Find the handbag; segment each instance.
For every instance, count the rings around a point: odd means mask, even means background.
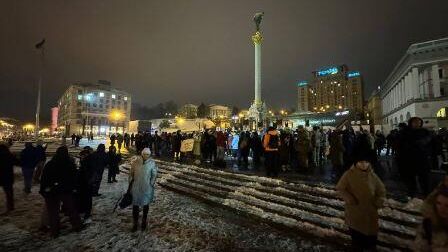
[[[131,180],[131,181],[129,184],[128,189],[120,198],[115,205],[115,206],[113,211],[114,213],[118,206],[122,209],[129,207],[132,203],[133,198],[132,195],[131,190],[133,182],[133,180]]]

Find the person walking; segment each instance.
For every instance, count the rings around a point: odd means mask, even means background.
[[[135,136],[133,132],[130,136],[130,146],[134,146],[135,138]]]
[[[22,172],[24,179],[24,192],[28,194],[31,193],[32,181],[33,176],[35,168],[38,162],[38,158],[36,149],[32,144],[31,142],[27,142],[26,144],[25,142],[25,148],[21,151],[20,158],[22,168]]]
[[[118,149],[118,153],[121,153],[121,150],[124,139],[123,140],[123,135],[121,134],[117,134],[117,141]]]
[[[119,172],[119,165],[122,159],[121,156],[121,154],[117,154],[115,146],[111,146],[109,147],[108,158],[108,183],[119,182],[116,180],[116,176]]]
[[[0,144],[0,185],[3,189],[5,194],[6,200],[6,214],[14,210],[14,199],[13,192],[14,176],[13,167],[19,164],[19,160],[11,153],[8,147],[4,144]]]
[[[136,158],[131,166],[129,181],[130,181],[130,190],[132,194],[133,214],[133,226],[132,231],[135,232],[138,228],[138,224],[140,208],[141,206],[143,208],[143,212],[141,226],[141,230],[144,231],[147,226],[147,219],[149,208],[149,203],[152,203],[154,200],[155,184],[157,176],[157,167],[155,162],[151,158],[151,152],[149,148],[146,148],[142,150],[141,157]]]
[[[269,127],[265,135],[264,134],[263,145],[265,152],[265,162],[266,174],[268,177],[271,176],[276,177],[278,176],[279,164],[280,164],[279,155],[280,140],[278,131],[273,127]]]
[[[116,135],[115,134],[111,134],[109,138],[110,138],[110,145],[113,146],[115,145],[116,137]]]
[[[385,186],[379,178],[374,172],[371,163],[372,158],[377,156],[366,143],[355,147],[354,149],[354,157],[352,166],[346,171],[337,184],[336,188],[339,195],[345,202],[345,220],[346,224],[349,228],[349,232],[352,240],[352,247],[353,251],[373,251],[376,249],[377,237],[379,230],[379,224],[378,209],[383,207],[386,195]]]
[[[59,234],[60,219],[59,215],[62,201],[65,210],[69,217],[74,231],[79,231],[82,227],[81,222],[75,203],[74,193],[76,189],[76,165],[73,159],[69,155],[67,147],[62,146],[57,149],[55,156],[45,165],[42,175],[40,190],[40,194],[44,197],[48,215],[51,233],[52,237],[57,237]]]
[[[99,191],[105,167],[108,165],[108,157],[105,151],[105,145],[103,144],[99,144],[96,151],[92,155],[92,164],[94,172],[93,197],[94,196],[100,196]]]
[[[329,139],[330,143],[330,148],[329,157],[331,161],[333,170],[336,178],[339,179],[342,175],[344,171],[343,169],[344,161],[344,148],[341,131],[337,128],[336,130],[332,132]]]

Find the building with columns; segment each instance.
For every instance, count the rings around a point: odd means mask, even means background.
[[[380,95],[382,105],[383,121],[383,125],[386,131],[390,130],[397,126],[400,122],[407,122],[408,119],[415,116],[421,117],[425,123],[425,127],[432,128],[437,128],[447,125],[441,112],[437,117],[438,112],[448,107],[448,37],[443,39],[413,44],[411,45],[384,82],[381,88]]]

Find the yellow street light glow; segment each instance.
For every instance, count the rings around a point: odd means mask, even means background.
[[[115,111],[111,111],[110,115],[111,119],[116,121],[121,120],[124,116],[122,112],[118,110],[113,110]]]
[[[243,113],[239,113],[239,117],[244,117],[244,114]]]
[[[32,124],[25,124],[23,127],[24,130],[34,130],[34,125]]]

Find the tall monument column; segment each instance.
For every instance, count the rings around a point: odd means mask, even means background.
[[[252,36],[252,40],[254,44],[255,54],[255,90],[254,103],[259,105],[262,101],[261,100],[261,45],[263,37],[259,31],[258,31]]]
[[[255,73],[254,77],[255,81],[255,91],[254,100],[249,110],[249,116],[255,123],[255,128],[260,125],[264,123],[266,116],[266,106],[262,100],[261,93],[261,46],[263,38],[260,30],[260,26],[263,15],[264,17],[264,12],[255,13],[254,20],[256,27],[256,32],[252,36],[252,41],[254,45],[255,59]]]

